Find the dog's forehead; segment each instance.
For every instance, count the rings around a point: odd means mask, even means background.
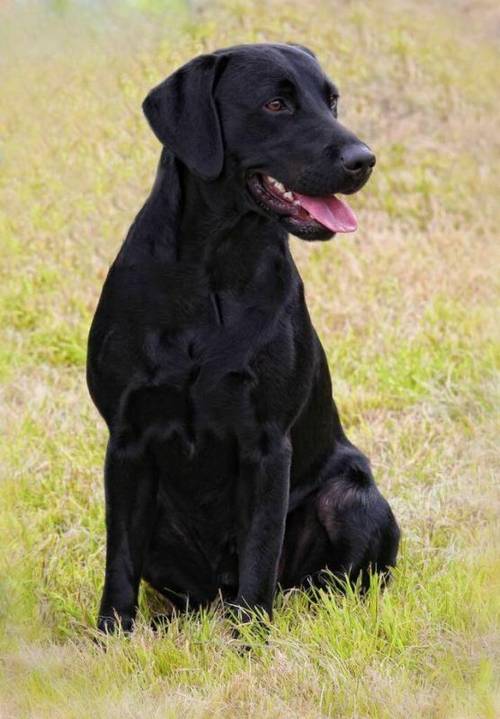
[[[316,86],[322,89],[325,83],[329,81],[317,60],[305,50],[299,47],[286,45],[257,44],[237,46],[222,51],[228,60],[227,66],[220,83],[227,87],[230,83],[234,89],[233,81],[244,93],[263,86],[272,86],[284,80],[288,80],[299,86],[303,83],[307,83],[309,87]]]

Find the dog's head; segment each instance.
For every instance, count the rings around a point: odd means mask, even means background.
[[[338,90],[322,70],[313,53],[300,45],[259,44],[237,46],[198,57],[182,67],[149,93],[143,104],[145,114],[158,139],[195,175],[208,183],[237,182],[241,188],[238,199],[240,210],[262,213],[276,220],[289,232],[305,239],[327,239],[336,233],[356,230],[356,219],[349,207],[336,197],[336,193],[349,194],[358,191],[368,179],[375,163],[375,156],[367,146],[337,120]]]

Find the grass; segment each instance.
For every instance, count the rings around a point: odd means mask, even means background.
[[[251,6],[234,0],[197,7],[159,2],[88,6],[65,2],[26,5],[7,3],[0,8],[2,103],[0,110],[0,377],[1,381],[0,586],[0,718],[158,717],[377,718],[417,717],[492,718],[499,716],[499,597],[497,453],[498,288],[493,274],[498,255],[498,199],[497,84],[500,62],[495,46],[499,15],[493,2],[422,3],[412,0],[330,2],[260,1]],[[190,56],[225,44],[291,40],[312,46],[342,91],[341,117],[377,150],[378,168],[368,187],[353,202],[361,221],[358,233],[321,246],[291,241],[304,278],[311,313],[329,356],[336,398],[351,438],[371,456],[379,484],[393,505],[405,535],[393,583],[382,596],[374,586],[363,603],[355,591],[344,597],[322,592],[314,606],[300,591],[281,596],[267,645],[253,637],[254,652],[241,654],[217,605],[202,615],[174,618],[165,632],[154,634],[147,621],[159,599],[143,591],[140,624],[132,638],[108,638],[105,651],[94,643],[94,623],[103,575],[103,494],[101,472],[106,431],[90,401],[84,384],[85,336],[106,270],[151,184],[159,148],[141,115],[140,103],[150,87]]]

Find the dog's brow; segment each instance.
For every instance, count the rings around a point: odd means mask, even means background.
[[[297,89],[294,81],[288,78],[282,78],[277,84],[279,91],[286,92],[293,92]]]

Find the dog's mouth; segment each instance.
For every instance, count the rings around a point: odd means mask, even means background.
[[[259,173],[253,173],[248,179],[248,186],[253,198],[259,206],[276,216],[287,225],[293,234],[309,236],[317,235],[322,236],[337,233],[346,233],[355,231],[357,227],[356,217],[350,207],[334,195],[329,195],[320,197],[304,195],[290,189],[271,176]]]

